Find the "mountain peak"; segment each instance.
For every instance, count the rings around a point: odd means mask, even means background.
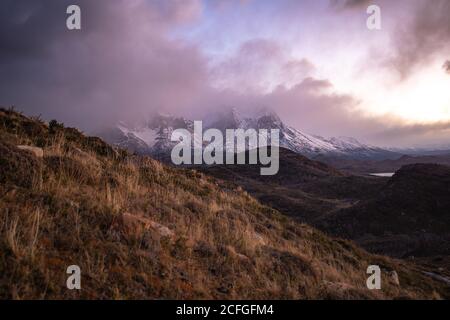
[[[326,138],[316,135],[311,135],[289,126],[284,123],[274,110],[266,107],[262,107],[249,116],[243,116],[237,107],[232,106],[224,108],[220,111],[207,115],[203,124],[204,130],[211,128],[220,129],[223,133],[228,129],[253,129],[257,130],[266,129],[280,129],[280,142],[279,146],[305,156],[314,157],[321,155],[343,156],[353,158],[371,159],[375,157],[382,158],[388,151],[361,143],[357,139],[349,137],[338,137]],[[159,113],[155,115],[143,125],[137,126],[128,126],[122,122],[117,127],[124,136],[119,140],[116,133],[114,141],[108,140],[108,135],[103,137],[108,141],[123,147],[129,144],[135,146],[140,146],[139,151],[143,150],[141,145],[147,145],[147,149],[144,153],[151,154],[155,153],[168,152],[174,144],[170,140],[170,135],[174,129],[186,129],[192,132],[193,128],[193,121],[171,115]]]

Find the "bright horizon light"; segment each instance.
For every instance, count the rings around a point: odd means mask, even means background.
[[[450,77],[441,69],[436,69],[436,66],[431,66],[425,70],[417,73],[409,79],[391,86],[380,83],[375,83],[371,86],[365,86],[360,96],[364,99],[366,97],[367,101],[363,100],[361,105],[364,111],[374,115],[379,115],[388,114],[398,118],[409,124],[418,123],[429,123],[443,121],[450,121]],[[367,90],[368,87],[371,91]]]

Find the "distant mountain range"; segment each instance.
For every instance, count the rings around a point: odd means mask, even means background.
[[[362,143],[355,138],[345,137],[337,137],[327,138],[306,133],[285,124],[275,112],[265,110],[251,117],[241,115],[233,108],[225,111],[208,115],[203,121],[204,130],[215,127],[223,132],[227,129],[280,129],[280,146],[299,154],[313,158],[320,156],[331,156],[340,158],[381,160],[398,158],[402,155],[392,151]],[[146,121],[136,124],[119,123],[114,127],[99,133],[100,136],[110,143],[140,154],[161,155],[169,153],[176,143],[170,141],[171,133],[176,129],[182,128],[193,132],[193,121],[180,117],[159,114]]]

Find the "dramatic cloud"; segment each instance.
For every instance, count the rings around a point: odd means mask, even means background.
[[[207,77],[204,58],[196,48],[175,40],[171,40],[167,35],[172,29],[197,17],[200,11],[198,1],[149,1],[141,0],[93,1],[83,0],[77,1],[82,9],[82,31],[68,31],[66,27],[66,8],[72,1],[54,1],[36,0],[20,1],[8,0],[3,2],[0,14],[0,67],[1,81],[0,90],[1,104],[17,105],[21,109],[34,113],[41,113],[46,117],[54,117],[85,128],[92,128],[106,122],[146,113],[153,109],[175,110],[180,106],[188,104],[196,91],[202,90]]]
[[[450,60],[448,60],[444,63],[443,67],[446,72],[450,74]]]
[[[286,123],[309,133],[322,134],[326,136],[343,135],[351,135],[366,138],[377,129],[369,123],[373,121],[354,109],[360,102],[355,98],[349,95],[336,93],[331,83],[327,80],[314,79],[309,77],[291,87],[278,86],[275,90],[265,94],[253,92],[238,92],[234,90],[228,90],[211,92],[211,96],[200,104],[204,106],[229,107],[237,107],[243,113],[251,114],[262,108],[268,108],[274,110]]]
[[[251,91],[256,92],[269,92],[279,85],[291,86],[296,84],[312,74],[315,70],[315,66],[311,62],[304,58],[298,59],[291,57],[285,49],[276,42],[265,39],[254,39],[243,43],[235,54],[212,68],[211,76],[214,84],[217,88],[224,89],[233,89],[245,92]]]
[[[349,126],[353,120],[352,118],[354,107],[358,105],[359,101],[350,95],[336,93],[331,83],[327,80],[320,80],[312,78],[307,78],[300,83],[289,89],[280,86],[277,90],[264,97],[266,102],[270,105],[277,106],[277,111],[287,122],[308,132],[313,133],[317,132],[317,124],[321,123],[321,129],[320,133],[324,135],[332,135],[354,132],[354,125]],[[341,129],[347,125],[346,131]]]
[[[418,67],[422,66],[430,61],[435,55],[448,50],[450,47],[450,1],[446,0],[433,0],[432,2],[426,1],[413,1],[409,2],[409,7],[406,2],[403,7],[403,11],[413,10],[411,22],[401,23],[396,30],[393,40],[394,48],[394,55],[388,62],[397,69],[402,78],[406,78]]]
[[[352,0],[299,1],[295,0],[265,1],[247,0],[226,1],[186,0],[76,0],[82,9],[82,31],[69,31],[66,27],[66,7],[74,1],[20,0],[2,0],[0,6],[0,105],[13,105],[31,115],[41,114],[46,119],[56,119],[92,132],[119,120],[145,119],[153,111],[162,111],[196,118],[223,106],[235,106],[248,112],[265,106],[278,112],[285,122],[307,132],[325,135],[347,135],[383,145],[415,141],[448,140],[449,132],[446,122],[406,125],[404,119],[393,116],[396,105],[381,116],[374,116],[366,102],[375,89],[365,95],[353,90],[364,79],[370,87],[378,81],[386,82],[385,70],[372,70],[375,64],[362,58],[376,46],[378,39],[390,39],[391,43],[378,50],[383,61],[388,60],[388,72],[398,71],[405,77],[434,57],[441,63],[448,57],[450,2],[443,0],[434,0],[432,5],[422,0],[400,1],[394,5],[385,0],[373,1],[382,6],[383,21],[387,21],[382,33],[370,33],[365,27],[365,6],[373,2]],[[448,61],[443,68],[449,73],[450,66]],[[436,109],[445,110],[446,106],[438,105]],[[364,67],[358,70],[360,59]],[[446,101],[444,94],[439,101]],[[392,22],[395,16],[401,20]]]
[[[331,5],[338,8],[348,9],[359,8],[366,6],[366,7],[370,5],[370,4],[374,4],[374,1],[370,0],[330,0]]]
[[[322,110],[343,108],[347,100],[337,95],[329,96],[321,91],[332,87],[328,81],[308,78],[315,69],[314,65],[306,59],[297,59],[291,56],[276,42],[262,39],[255,39],[243,43],[236,54],[208,70],[208,59],[195,47],[170,38],[170,31],[182,24],[197,18],[201,11],[197,1],[116,1],[113,6],[109,1],[79,1],[82,11],[82,31],[68,31],[65,27],[65,9],[68,1],[53,2],[51,6],[44,6],[44,0],[23,2],[7,1],[8,10],[3,11],[0,28],[2,41],[0,70],[1,76],[0,96],[4,105],[14,105],[30,114],[41,114],[48,119],[53,117],[89,130],[122,119],[132,119],[144,117],[153,110],[185,114],[200,114],[212,108],[227,105],[235,105],[242,108],[266,105],[278,110],[282,115],[289,115],[291,107],[304,119],[309,116],[317,115],[315,120],[298,122],[299,124],[316,123]],[[274,87],[279,88],[269,94],[262,93]],[[308,129],[320,131],[320,127],[307,126]],[[265,84],[267,78],[272,78],[273,82]]]

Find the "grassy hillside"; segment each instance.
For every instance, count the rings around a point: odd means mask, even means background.
[[[239,188],[226,188],[214,179],[192,170],[170,168],[148,158],[134,156],[113,148],[97,138],[86,137],[74,129],[65,128],[54,120],[48,125],[38,119],[31,119],[13,111],[0,109],[0,298],[29,299],[83,298],[104,299],[234,298],[300,299],[327,298],[347,299],[356,298],[440,298],[448,295],[440,283],[426,277],[402,262],[369,254],[346,241],[329,238],[309,226],[300,224],[261,204]],[[371,264],[383,266],[383,290],[370,292],[366,287],[366,267]],[[73,264],[80,265],[82,273],[82,291],[71,291],[66,288],[66,267]],[[43,157],[17,147],[23,145],[43,148]],[[386,272],[393,270],[399,274],[400,286]]]

